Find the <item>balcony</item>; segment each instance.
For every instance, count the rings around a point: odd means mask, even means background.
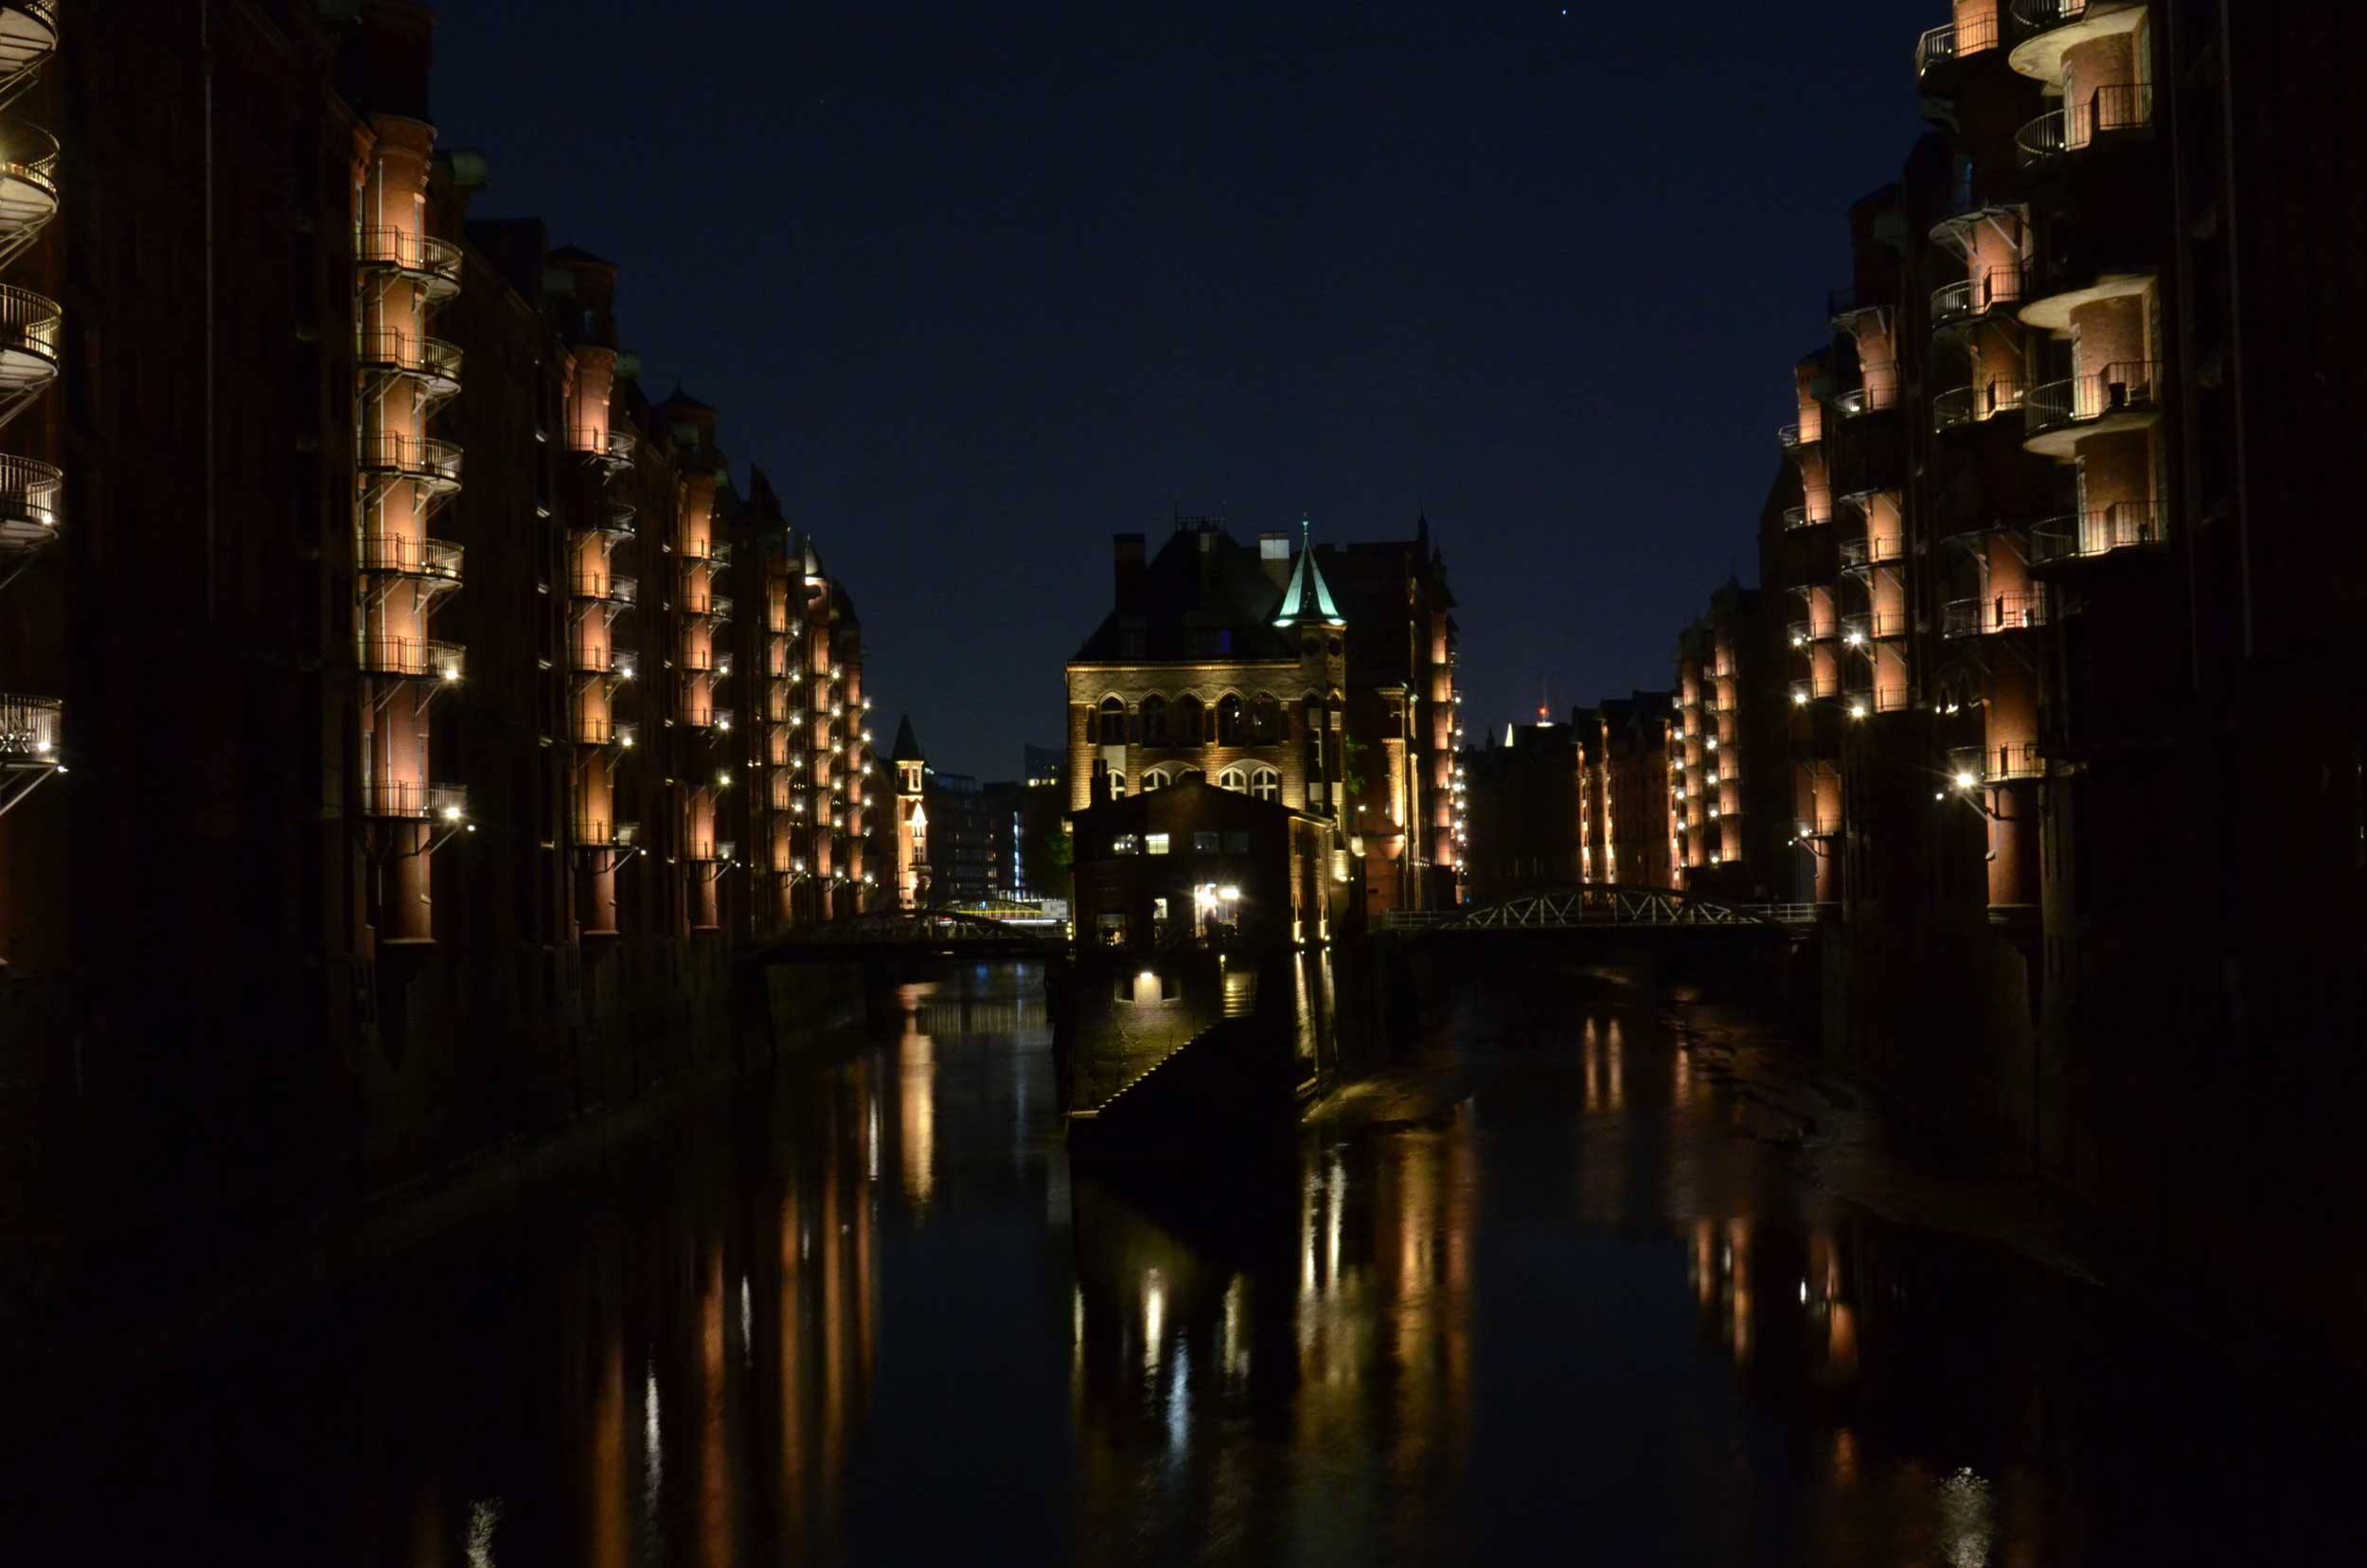
[[[1832,400],[1834,407],[1845,419],[1854,419],[1869,413],[1884,411],[1896,407],[1900,388],[1894,378],[1887,385],[1861,385],[1838,394]]]
[[[2017,379],[1994,378],[1984,383],[1949,389],[1933,395],[1931,402],[1934,432],[1940,434],[1975,427],[2022,406],[2023,390]]]
[[[1996,49],[2000,41],[1999,18],[1994,11],[1987,15],[1932,27],[1919,36],[1914,50],[1914,66],[1917,88],[1926,93],[1942,94],[1948,91],[1959,62]]]
[[[1931,294],[1931,318],[1935,330],[1976,324],[1996,311],[2012,309],[2025,294],[2024,270],[2018,267],[1984,268],[1979,275],[1942,287]]]
[[[570,433],[570,449],[592,461],[612,469],[620,469],[632,465],[637,447],[637,438],[631,430],[612,425],[606,426],[574,426]]]
[[[356,263],[366,275],[400,276],[419,288],[429,305],[438,304],[458,294],[462,273],[462,253],[457,245],[423,235],[389,227],[362,228],[356,239]]]
[[[1828,524],[1833,520],[1829,505],[1814,508],[1805,505],[1785,508],[1782,514],[1787,530]]]
[[[2096,88],[2086,101],[2068,105],[2029,121],[2015,135],[2020,164],[2027,169],[2087,151],[2100,141],[2108,143],[2134,133],[2150,131],[2152,123],[2152,85],[2148,83],[2116,83]]]
[[[614,739],[616,727],[612,718],[605,715],[593,715],[578,710],[570,714],[568,739],[573,743],[604,747]]]
[[[445,683],[457,683],[465,670],[465,650],[458,644],[407,637],[365,637],[360,648],[360,668],[364,673],[377,677],[433,680]]]
[[[728,732],[733,722],[733,710],[729,707],[703,704],[687,705],[684,708],[682,722],[685,727]]]
[[[1985,597],[1956,600],[1944,606],[1942,636],[1950,639],[2017,633],[2047,624],[2047,599],[2042,590],[2024,593],[1993,595]]]
[[[0,286],[0,425],[16,415],[54,381],[58,373],[61,323],[60,306],[44,296],[14,286]]]
[[[1840,813],[1818,813],[1812,819],[1795,820],[1794,837],[1801,840],[1834,837],[1842,831]]]
[[[1878,641],[1894,640],[1907,636],[1912,629],[1912,618],[1905,611],[1878,611],[1871,614],[1868,628],[1871,637]]]
[[[46,767],[58,765],[62,746],[62,701],[54,698],[0,693],[0,765],[10,767]]]
[[[574,576],[571,592],[576,599],[610,604],[621,607],[632,605],[637,599],[637,579],[605,573],[578,573]]]
[[[730,620],[733,613],[733,600],[728,597],[701,592],[686,594],[683,597],[682,609],[685,615],[720,621]]]
[[[2099,558],[2117,551],[2144,549],[2163,543],[2162,518],[2157,502],[2126,502],[2082,513],[2051,519],[2033,526],[2029,533],[2032,567]]]
[[[685,542],[680,551],[681,558],[687,562],[702,562],[717,566],[726,565],[730,559],[730,546],[728,541],[710,539]]]
[[[1980,785],[2042,777],[2047,770],[2038,745],[2033,742],[1953,749],[1949,755],[1951,780],[1959,789]]]
[[[2162,366],[2158,362],[2126,362],[2108,365],[2100,370],[2033,387],[2024,401],[2024,449],[2057,457],[2072,457],[2077,442],[2091,436],[2144,428],[2159,419]]]
[[[637,675],[637,655],[633,652],[616,650],[595,642],[570,648],[569,668],[576,674],[603,676],[616,682],[629,682]]]
[[[1780,427],[1778,433],[1779,447],[1787,452],[1797,452],[1804,448],[1815,446],[1821,441],[1821,430],[1806,430],[1802,422],[1796,421]]]
[[[1873,616],[1869,613],[1851,613],[1841,617],[1841,641],[1851,649],[1865,649],[1871,641]]]
[[[386,478],[414,480],[434,494],[449,493],[459,489],[462,451],[454,443],[433,438],[383,434],[363,437],[357,444],[357,464],[364,472]]]
[[[55,0],[14,0],[0,7],[0,101],[6,101],[23,89],[32,75],[54,54],[58,42],[58,23]]]
[[[364,816],[374,818],[402,820],[436,820],[457,823],[467,817],[466,792],[462,786],[375,779],[365,784],[362,793]]]
[[[418,384],[422,399],[431,403],[441,402],[459,391],[463,357],[461,349],[449,342],[425,335],[388,330],[371,330],[360,332],[357,345],[358,362],[363,370],[381,376],[408,378]]]
[[[2064,53],[2077,45],[2114,33],[2134,31],[2145,9],[2143,0],[2013,0],[2011,7],[2017,39],[2009,56],[2009,66],[2017,73],[2051,84],[2060,83]]]
[[[604,534],[614,540],[632,539],[636,533],[637,507],[630,500],[603,496],[594,503],[587,531]]]
[[[370,534],[362,541],[361,569],[368,575],[419,579],[455,586],[462,577],[464,553],[462,545],[442,540]]]
[[[62,475],[56,467],[33,459],[10,455],[0,455],[0,548],[33,549],[55,538],[60,526]]]
[[[37,126],[11,116],[0,120],[0,266],[26,249],[56,216],[60,198],[56,179],[59,147],[55,137]]]

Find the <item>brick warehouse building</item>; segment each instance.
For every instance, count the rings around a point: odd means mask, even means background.
[[[1450,592],[1425,518],[1410,541],[1291,549],[1288,534],[1263,534],[1253,551],[1214,520],[1184,519],[1152,558],[1141,534],[1116,536],[1113,607],[1068,665],[1069,802],[1074,810],[1195,776],[1332,821],[1342,852],[1361,856],[1369,910],[1437,907],[1456,901],[1461,826],[1453,769],[1458,729]]]
[[[397,0],[335,7],[280,3],[186,9],[124,28],[63,7],[0,7],[0,88],[70,151],[40,168],[57,220],[0,236],[11,291],[0,299],[0,1130],[12,1168],[65,1153],[193,1203],[262,1215],[385,1185],[502,1137],[615,1103],[719,1054],[729,938],[864,905],[873,786],[853,602],[753,472],[743,496],[717,444],[715,413],[684,395],[650,401],[616,335],[614,267],[523,222],[479,222],[486,160],[437,147],[428,103],[431,15]]]

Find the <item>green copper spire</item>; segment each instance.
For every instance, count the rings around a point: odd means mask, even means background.
[[[1278,629],[1313,621],[1338,628],[1345,625],[1312,554],[1309,523],[1302,518],[1302,549],[1273,622]]]

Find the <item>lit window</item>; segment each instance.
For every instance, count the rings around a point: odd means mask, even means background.
[[[1165,855],[1169,853],[1170,842],[1170,834],[1164,832],[1152,832],[1146,835],[1147,852],[1152,855]]]
[[[1123,856],[1139,854],[1141,850],[1141,844],[1139,836],[1133,833],[1126,833],[1115,836],[1112,843],[1112,851],[1113,855]]]
[[[1243,772],[1237,768],[1228,768],[1221,773],[1218,781],[1220,788],[1237,793],[1244,793],[1247,788],[1247,778]]]

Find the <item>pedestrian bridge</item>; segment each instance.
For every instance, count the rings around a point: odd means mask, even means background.
[[[1439,910],[1385,912],[1373,922],[1378,930],[1414,933],[1608,930],[1730,930],[1737,932],[1798,929],[1814,923],[1816,906],[1806,903],[1736,903],[1675,890],[1611,884],[1592,884],[1524,891],[1486,903]]]
[[[952,907],[879,912],[803,926],[750,945],[740,955],[743,962],[761,964],[783,962],[859,962],[870,957],[918,958],[939,957],[981,961],[1013,958],[1051,958],[1066,954],[1065,935],[1059,926],[1031,927]]]

